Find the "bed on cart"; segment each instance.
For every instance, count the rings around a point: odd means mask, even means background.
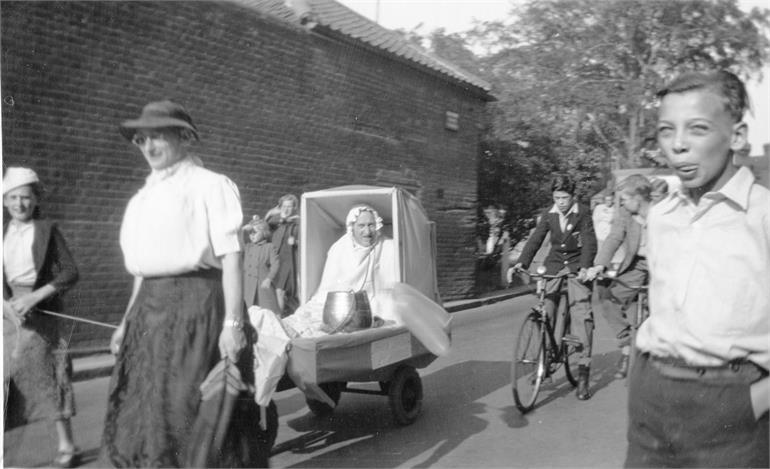
[[[345,217],[354,204],[365,203],[376,209],[383,221],[383,233],[394,240],[397,280],[406,285],[401,291],[419,292],[403,314],[414,315],[432,315],[428,317],[411,316],[403,325],[389,325],[351,332],[344,332],[309,338],[301,337],[290,340],[286,373],[277,387],[279,391],[296,386],[304,392],[309,409],[318,415],[331,414],[344,391],[387,396],[395,421],[403,425],[412,423],[420,413],[422,405],[422,381],[416,370],[427,366],[438,357],[428,349],[437,350],[431,344],[430,334],[436,335],[436,324],[440,324],[440,333],[448,340],[450,328],[448,317],[440,306],[436,277],[434,224],[429,220],[419,201],[409,193],[397,187],[346,186],[303,194],[301,199],[300,264],[300,304],[306,303],[319,285],[328,248],[345,233]],[[356,388],[350,383],[379,382],[379,390]],[[433,331],[426,331],[420,324],[434,324]],[[437,308],[443,315],[437,316]]]

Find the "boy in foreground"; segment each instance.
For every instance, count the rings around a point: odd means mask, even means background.
[[[683,186],[650,209],[648,256],[650,272],[650,317],[638,331],[637,344],[640,353],[631,373],[629,388],[629,415],[627,467],[768,467],[768,408],[770,404],[770,288],[770,191],[756,184],[749,168],[733,166],[732,155],[747,144],[747,125],[741,121],[749,101],[742,81],[729,72],[689,73],[680,76],[658,93],[660,105],[657,129],[659,145]]]

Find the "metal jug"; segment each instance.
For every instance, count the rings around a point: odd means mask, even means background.
[[[327,293],[326,301],[324,305],[323,316],[324,330],[329,333],[342,332],[349,332],[364,329],[371,327],[372,321],[372,315],[367,293],[364,291],[333,291]]]

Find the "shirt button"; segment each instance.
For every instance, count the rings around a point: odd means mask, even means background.
[[[561,247],[565,247],[567,245],[565,244],[561,244]]]

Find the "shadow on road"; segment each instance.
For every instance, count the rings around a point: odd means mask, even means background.
[[[343,394],[340,404],[331,417],[319,418],[309,412],[287,422],[288,427],[304,434],[284,444],[294,453],[321,453],[290,467],[359,467],[372,465],[372,455],[376,455],[376,467],[396,467],[409,461],[412,467],[430,467],[468,438],[483,431],[488,425],[487,419],[478,417],[487,413],[486,406],[477,400],[509,384],[510,363],[506,361],[466,361],[442,369],[423,377],[424,396],[422,413],[414,424],[404,427],[396,425],[391,417],[387,399],[382,397]],[[367,459],[355,458],[360,454]]]
[[[591,362],[590,389],[592,394],[595,395],[600,392],[616,379],[614,375],[616,370],[615,366],[619,358],[620,350],[594,355]],[[544,385],[539,394],[533,411],[543,407],[556,400],[575,392],[575,387],[570,384],[565,375],[563,369],[559,369],[551,384]],[[521,428],[527,426],[529,422],[526,414],[522,414],[514,404],[504,409],[503,419],[510,428]]]

